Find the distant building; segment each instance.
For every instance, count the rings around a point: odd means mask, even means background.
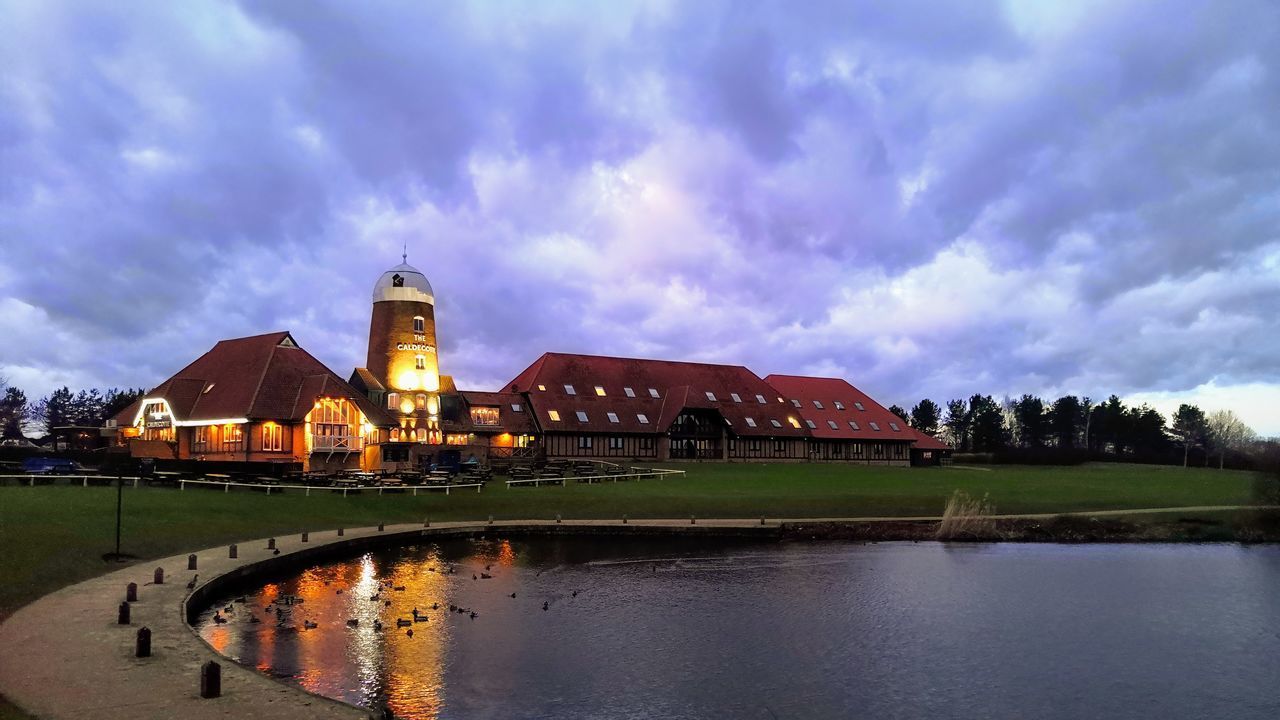
[[[244,466],[281,465],[309,471],[348,468],[395,470],[472,456],[490,459],[583,458],[613,460],[817,461],[893,465],[936,464],[951,451],[945,444],[917,432],[846,380],[782,375],[761,378],[743,366],[556,353],[545,353],[498,392],[458,391],[451,376],[440,374],[433,290],[424,274],[405,262],[383,273],[374,286],[366,363],[344,381],[299,346],[287,331],[221,342],[107,423],[135,457],[228,463]]]

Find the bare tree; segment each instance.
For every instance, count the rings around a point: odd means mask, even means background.
[[[1220,410],[1212,413],[1207,417],[1208,438],[1211,447],[1219,453],[1219,469],[1225,467],[1225,455],[1228,450],[1240,450],[1256,438],[1256,433],[1248,426],[1231,410]]]

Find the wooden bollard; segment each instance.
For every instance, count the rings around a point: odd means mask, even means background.
[[[133,602],[137,601],[137,584],[130,582],[126,587],[126,602]]]
[[[555,521],[558,524],[562,523],[561,522],[561,514],[557,513]]]
[[[188,570],[197,570],[197,555],[191,553],[188,557]]]
[[[379,523],[378,527],[377,528],[378,532],[383,532],[385,527],[384,523]]]
[[[690,520],[690,524],[692,525],[696,524],[696,517],[693,515],[691,515]]]
[[[490,515],[488,517],[488,525],[490,525],[490,527],[493,523],[493,517],[494,516]]]
[[[221,666],[216,662],[210,661],[201,666],[200,677],[200,697],[207,699],[216,698],[220,696],[221,692]]]
[[[766,523],[766,521],[764,517],[762,516],[760,519],[760,525],[764,526]]]
[[[430,526],[430,521],[429,517],[428,517],[424,519],[424,523],[423,527],[425,528],[429,528]]]
[[[628,519],[627,515],[624,514],[622,518],[622,523],[624,524],[628,524]]]
[[[153,584],[163,584],[164,580],[164,573],[163,568],[159,567],[155,569],[153,577]]]
[[[337,536],[342,537],[344,536],[344,529],[340,527],[337,531]]]
[[[135,657],[140,658],[151,657],[151,631],[146,627],[142,627],[137,631],[135,646]]]
[[[273,537],[268,539],[267,544],[267,549],[272,550],[276,549],[276,539]]]
[[[308,542],[309,538],[309,533],[304,531],[301,535],[301,542],[306,543]]]
[[[229,559],[238,559],[238,548],[236,544],[231,544],[229,547]]]
[[[126,625],[130,624],[130,609],[131,607],[128,602],[121,602],[118,608],[118,624],[122,625]]]

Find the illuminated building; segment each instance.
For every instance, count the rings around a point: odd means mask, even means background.
[[[458,391],[451,376],[442,374],[438,356],[434,292],[425,275],[406,260],[383,273],[374,284],[366,361],[345,382],[282,333],[223,341],[109,422],[134,456],[250,464],[282,464],[302,470],[353,468],[384,470],[419,468],[430,462],[454,463],[474,455],[478,460],[561,458],[654,461],[680,460],[815,461],[897,465],[935,464],[951,452],[947,446],[914,430],[856,387],[841,379],[777,375],[761,378],[743,366],[546,353],[497,392]]]

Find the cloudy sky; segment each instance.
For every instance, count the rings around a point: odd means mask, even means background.
[[[151,386],[224,338],[285,329],[342,376],[364,359],[372,282],[407,251],[435,286],[443,370],[470,388],[497,388],[547,350],[742,363],[756,371],[842,375],[888,404],[973,394],[1117,394],[1166,409],[1183,399],[1237,411],[1260,433],[1280,433],[1280,10],[1274,2],[790,2],[426,3],[422,2],[106,3],[0,1],[0,373],[36,397],[57,386]]]

